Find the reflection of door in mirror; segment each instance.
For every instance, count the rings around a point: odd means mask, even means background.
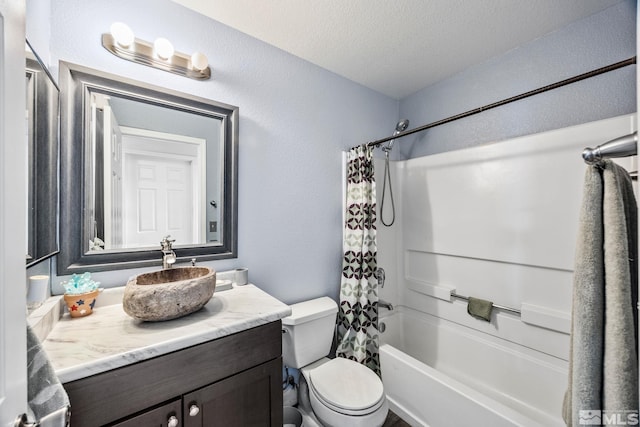
[[[103,163],[104,195],[104,209],[96,209],[97,214],[99,212],[103,213],[104,225],[102,230],[106,249],[123,247],[123,225],[122,216],[123,172],[122,149],[122,133],[118,124],[117,120],[108,104],[103,105],[104,115],[104,135],[103,139],[104,143]]]
[[[92,97],[92,114],[96,117],[93,135],[95,158],[103,161],[96,163],[94,179],[93,239],[90,250],[103,250],[146,247],[155,247],[167,233],[182,244],[202,244],[207,242],[206,225],[206,175],[207,141],[201,138],[120,125],[110,102],[112,98],[103,94],[94,93]]]
[[[92,196],[94,201],[90,204],[96,207],[92,211],[92,237],[90,250],[102,250],[122,246],[122,225],[118,218],[121,211],[122,173],[121,151],[120,147],[122,138],[118,123],[109,105],[108,97],[100,94],[94,94],[91,98],[91,131],[93,144],[90,148],[95,154],[97,160],[95,164],[95,192]]]
[[[123,207],[124,237],[123,247],[141,247],[157,245],[164,235],[169,234],[177,241],[185,243],[205,243],[202,209],[192,209],[193,206],[203,206],[200,182],[200,171],[205,170],[201,165],[203,157],[204,140],[199,144],[150,138],[133,135],[126,135],[123,139],[123,153],[125,168],[123,177],[125,190]]]

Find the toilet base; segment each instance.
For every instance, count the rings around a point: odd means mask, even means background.
[[[302,409],[298,408],[303,417],[303,427],[324,427],[313,413],[308,413]]]
[[[307,381],[305,374],[301,371],[298,390],[298,409],[303,416],[303,427],[326,427],[317,417],[312,407],[309,387]],[[363,419],[358,420],[359,417],[352,418],[349,423],[352,426],[360,426],[365,425],[368,427],[379,427],[383,424],[388,412],[388,402],[385,401],[375,417],[369,417],[366,421]],[[327,361],[327,358],[309,366],[319,365]],[[341,426],[342,427],[350,427],[349,425]]]
[[[301,413],[303,417],[303,425],[306,427],[324,427],[320,421],[316,417],[311,407],[309,394],[308,385],[303,375],[300,375],[299,385],[298,390],[298,409]]]

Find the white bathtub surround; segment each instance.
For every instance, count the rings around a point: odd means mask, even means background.
[[[429,424],[429,417],[454,414],[453,419],[436,418],[432,425],[466,425],[464,419],[455,418],[467,409],[453,410],[459,401],[484,402],[479,406],[492,417],[475,425],[562,426],[562,404],[568,372],[570,320],[575,247],[585,165],[581,157],[582,150],[634,131],[637,127],[635,114],[470,148],[392,163],[397,218],[394,227],[377,227],[378,265],[387,271],[387,286],[380,291],[380,297],[392,301],[405,320],[386,324],[386,332],[382,335],[381,368],[392,410],[418,425]],[[452,293],[490,300],[496,305],[520,310],[521,315],[494,307],[490,322],[475,319],[467,314],[467,304],[452,297]],[[415,369],[389,361],[406,357],[389,357],[391,346],[427,366]],[[629,170],[638,169],[634,158],[617,161]],[[441,390],[422,384],[447,385],[450,378],[461,384]],[[379,181],[384,167],[380,159],[376,173]],[[423,326],[422,316],[431,319],[432,326]],[[484,396],[470,398],[469,388]],[[403,378],[416,386],[407,387],[397,378]],[[448,396],[452,403],[440,402],[440,395]],[[494,422],[493,415],[504,420]]]
[[[603,410],[610,415],[618,413],[626,418],[629,414],[638,415],[638,386],[637,329],[634,318],[637,302],[637,208],[630,176],[624,169],[610,161],[605,161],[602,170],[593,167],[587,168],[586,172],[576,255],[576,265],[573,284],[572,335],[570,358],[569,383],[562,414],[567,425],[583,424],[585,414]]]
[[[487,426],[537,426],[541,427],[564,426],[560,414],[564,389],[557,385],[567,373],[566,361],[487,334],[478,334],[468,327],[405,307],[401,307],[380,320],[387,326],[385,332],[381,334],[381,357],[382,377],[391,410],[413,425],[441,426],[445,425],[460,426],[468,425]]]
[[[378,348],[377,312],[378,306],[377,280],[374,275],[377,267],[376,254],[377,250],[376,235],[376,188],[371,147],[364,145],[351,149],[347,154],[347,185],[345,207],[345,219],[343,235],[343,257],[340,292],[340,302],[337,322],[338,344],[336,354],[364,364],[379,375],[380,371]]]
[[[87,317],[72,319],[66,314],[53,322],[51,329],[42,343],[61,382],[65,383],[198,344],[278,320],[290,314],[290,308],[253,285],[247,285],[216,293],[211,300],[199,311],[179,319],[162,322],[141,322],[133,319],[124,312],[116,295],[112,305],[97,306],[93,314]],[[41,314],[39,318],[48,321],[57,317]],[[59,305],[51,304],[52,311],[61,310]],[[50,299],[59,301],[60,296]]]

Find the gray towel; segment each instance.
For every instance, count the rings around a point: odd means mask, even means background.
[[[569,360],[569,381],[563,407],[563,418],[568,426],[583,426],[587,418],[604,411],[638,411],[637,335],[634,321],[637,302],[636,245],[636,225],[637,209],[629,175],[625,170],[610,161],[606,161],[603,170],[592,167],[587,168],[579,223],[573,283],[571,342]]]
[[[636,251],[637,244],[636,237],[637,208],[630,177],[626,170],[612,162],[607,162],[603,172],[604,188],[604,216],[605,232],[604,236],[605,292],[603,405],[603,411],[638,411],[638,380],[637,333],[635,323],[637,302]]]
[[[472,316],[485,321],[490,322],[491,318],[491,314],[493,306],[493,302],[473,297],[469,297],[468,300],[467,312]]]
[[[47,355],[34,332],[27,325],[27,360],[29,417],[31,421],[38,420],[42,426],[66,426],[68,421],[69,399],[55,372],[48,359]]]

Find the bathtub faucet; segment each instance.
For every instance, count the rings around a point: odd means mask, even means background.
[[[388,302],[381,299],[379,299],[378,304],[379,307],[386,308],[386,309],[391,311],[394,309],[392,304]]]

